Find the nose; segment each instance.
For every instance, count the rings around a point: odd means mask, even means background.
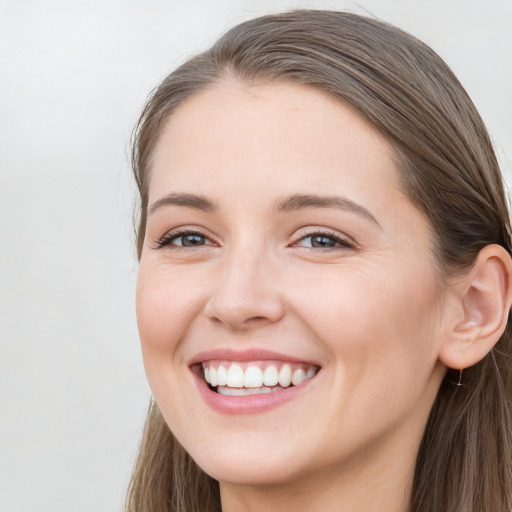
[[[233,255],[224,261],[217,277],[215,288],[205,307],[205,312],[208,318],[215,323],[220,324],[231,330],[240,331],[249,330],[255,327],[271,324],[280,320],[284,314],[284,306],[282,297],[278,290],[276,270],[263,255],[249,254]]]

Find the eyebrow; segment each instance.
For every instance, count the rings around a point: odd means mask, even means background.
[[[149,215],[151,215],[160,208],[171,205],[179,206],[183,206],[207,212],[213,212],[217,210],[216,205],[204,196],[184,193],[170,193],[155,201],[148,209]]]
[[[304,195],[297,194],[281,198],[276,201],[274,206],[277,211],[289,212],[311,208],[336,208],[353,212],[359,214],[381,227],[380,224],[372,213],[360,204],[341,196],[332,196]]]
[[[311,208],[336,208],[351,211],[361,215],[381,227],[380,224],[371,212],[359,204],[346,198],[339,196],[322,196],[306,194],[297,194],[280,198],[274,203],[274,209],[279,212],[289,212]],[[217,205],[204,196],[186,193],[170,193],[156,200],[148,209],[149,215],[161,208],[169,205],[182,206],[203,211],[210,213],[217,211]]]

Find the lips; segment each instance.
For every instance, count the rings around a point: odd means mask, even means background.
[[[235,414],[255,413],[263,411],[293,399],[309,386],[320,370],[320,366],[310,361],[306,361],[276,353],[263,350],[249,350],[241,352],[227,349],[210,351],[199,354],[189,363],[195,377],[201,394],[210,406],[221,412]]]

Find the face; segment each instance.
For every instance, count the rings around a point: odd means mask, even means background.
[[[398,453],[413,458],[443,373],[437,358],[443,326],[440,307],[444,291],[437,276],[430,241],[432,232],[426,219],[402,192],[390,146],[348,106],[306,86],[279,84],[254,87],[223,84],[197,94],[176,109],[163,131],[155,152],[150,183],[148,223],[138,278],[137,313],[146,372],[159,407],[177,439],[205,471],[222,482],[262,485],[342,473],[364,462],[385,466]]]

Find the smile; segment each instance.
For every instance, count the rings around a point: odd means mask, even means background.
[[[249,361],[242,362],[211,360],[201,364],[204,379],[211,389],[219,394],[227,396],[243,396],[269,393],[284,390],[291,387],[299,386],[306,381],[311,379],[320,371],[318,366],[302,363],[278,361]]]

